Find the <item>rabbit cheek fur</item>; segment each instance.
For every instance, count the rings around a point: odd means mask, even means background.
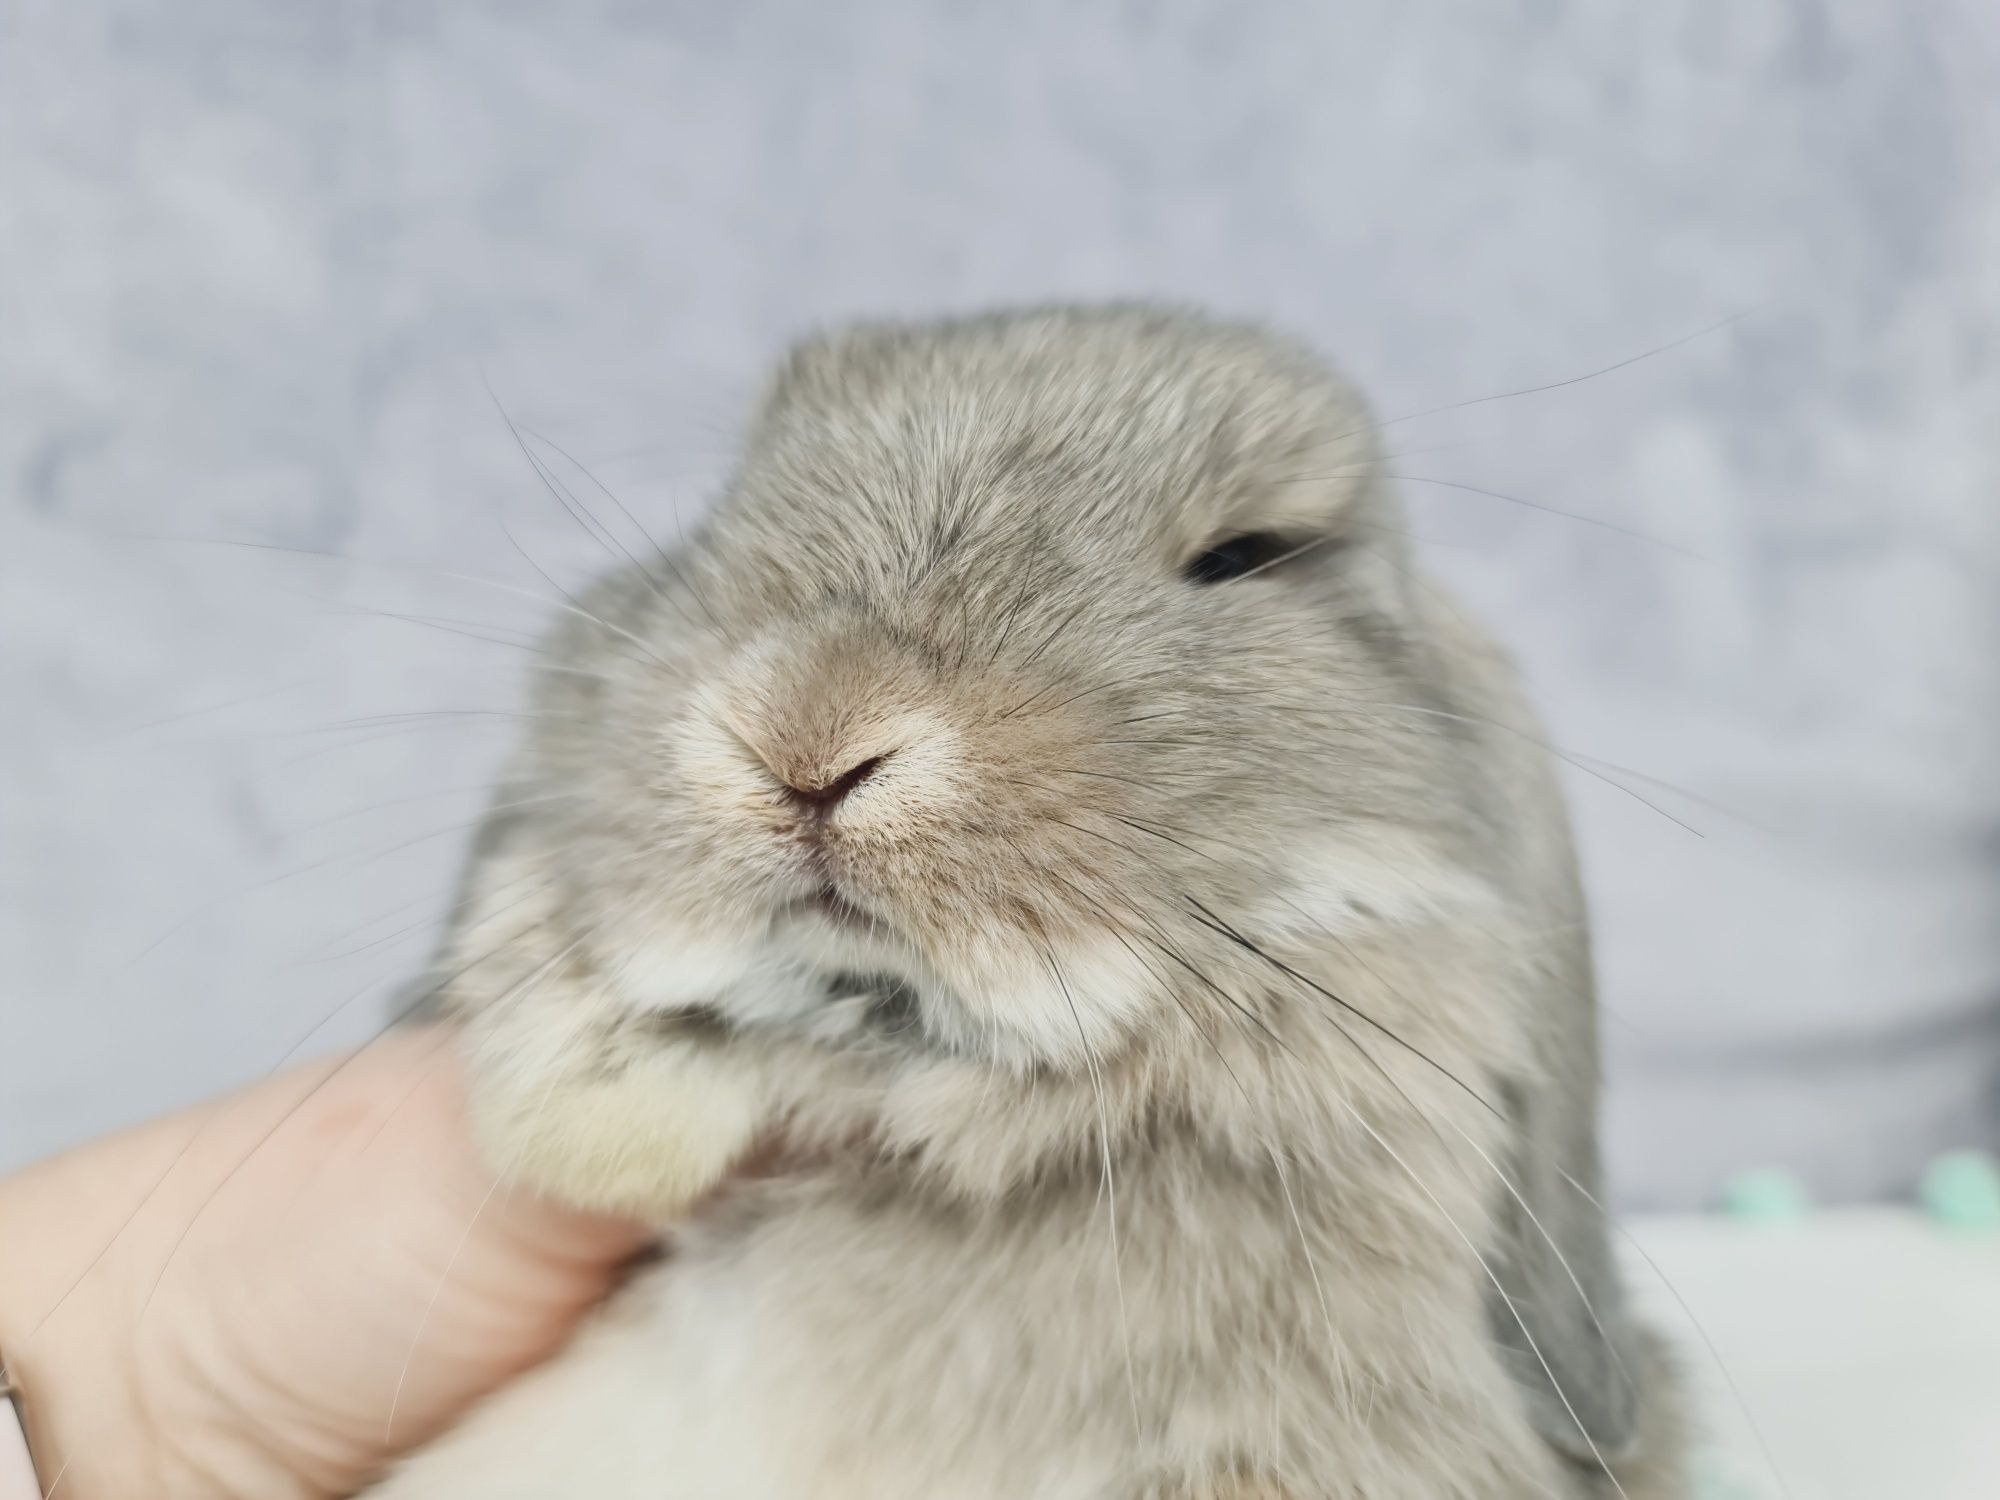
[[[1508,665],[1411,569],[1364,412],[1321,364],[1264,334],[1152,308],[1030,311],[921,327],[860,327],[798,348],[767,395],[726,498],[687,546],[602,582],[555,634],[530,735],[476,853],[441,982],[473,1058],[479,1129],[501,1168],[565,1199],[676,1220],[667,1257],[639,1275],[571,1348],[384,1481],[394,1500],[723,1497],[1366,1497],[1370,1500],[1676,1494],[1676,1435],[1661,1363],[1624,1313],[1593,1192],[1595,1052],[1587,943],[1562,811]],[[710,1192],[755,1147],[769,1170]],[[1221,547],[1237,577],[1189,567]]]

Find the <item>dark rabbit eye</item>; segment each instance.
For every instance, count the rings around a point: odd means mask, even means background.
[[[1268,532],[1251,532],[1224,538],[1190,560],[1182,571],[1188,580],[1197,584],[1207,585],[1235,579],[1279,561],[1302,546],[1298,539]]]

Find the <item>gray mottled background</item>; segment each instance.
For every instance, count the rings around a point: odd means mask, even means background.
[[[1577,377],[1711,329],[1595,379],[1399,422],[1389,434],[1431,554],[1521,650],[1564,747],[1601,774],[1572,778],[1604,944],[1612,1158],[1627,1203],[1699,1202],[1733,1166],[1790,1164],[1831,1196],[1898,1192],[1934,1148],[1995,1137],[2000,1021],[2000,10],[1981,0],[1254,4],[248,4],[0,1],[0,1166],[367,1030],[420,956],[508,721],[518,636],[549,592],[520,550],[561,578],[589,569],[590,545],[542,495],[489,399],[593,469],[658,534],[703,503],[757,373],[793,331],[839,316],[1102,294],[1190,297],[1296,328],[1352,370],[1391,417]]]

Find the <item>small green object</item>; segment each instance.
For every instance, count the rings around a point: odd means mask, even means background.
[[[1924,1174],[1920,1186],[1920,1199],[1934,1220],[1956,1229],[1988,1230],[2000,1228],[2000,1162],[1987,1152],[1970,1149],[1946,1153],[1935,1160]]]
[[[1804,1216],[1810,1208],[1810,1196],[1805,1186],[1796,1176],[1783,1170],[1765,1168],[1739,1172],[1725,1182],[1722,1192],[1723,1208],[1728,1215],[1741,1220],[1766,1223],[1791,1221]]]

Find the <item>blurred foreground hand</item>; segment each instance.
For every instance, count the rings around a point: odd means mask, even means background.
[[[0,1181],[0,1343],[23,1391],[42,1483],[69,1500],[329,1500],[350,1494],[391,1459],[441,1430],[481,1396],[555,1351],[648,1237],[642,1228],[574,1212],[497,1187],[471,1147],[458,1052],[448,1032],[422,1028],[388,1036],[360,1053],[303,1066],[240,1093],[96,1142]]]

